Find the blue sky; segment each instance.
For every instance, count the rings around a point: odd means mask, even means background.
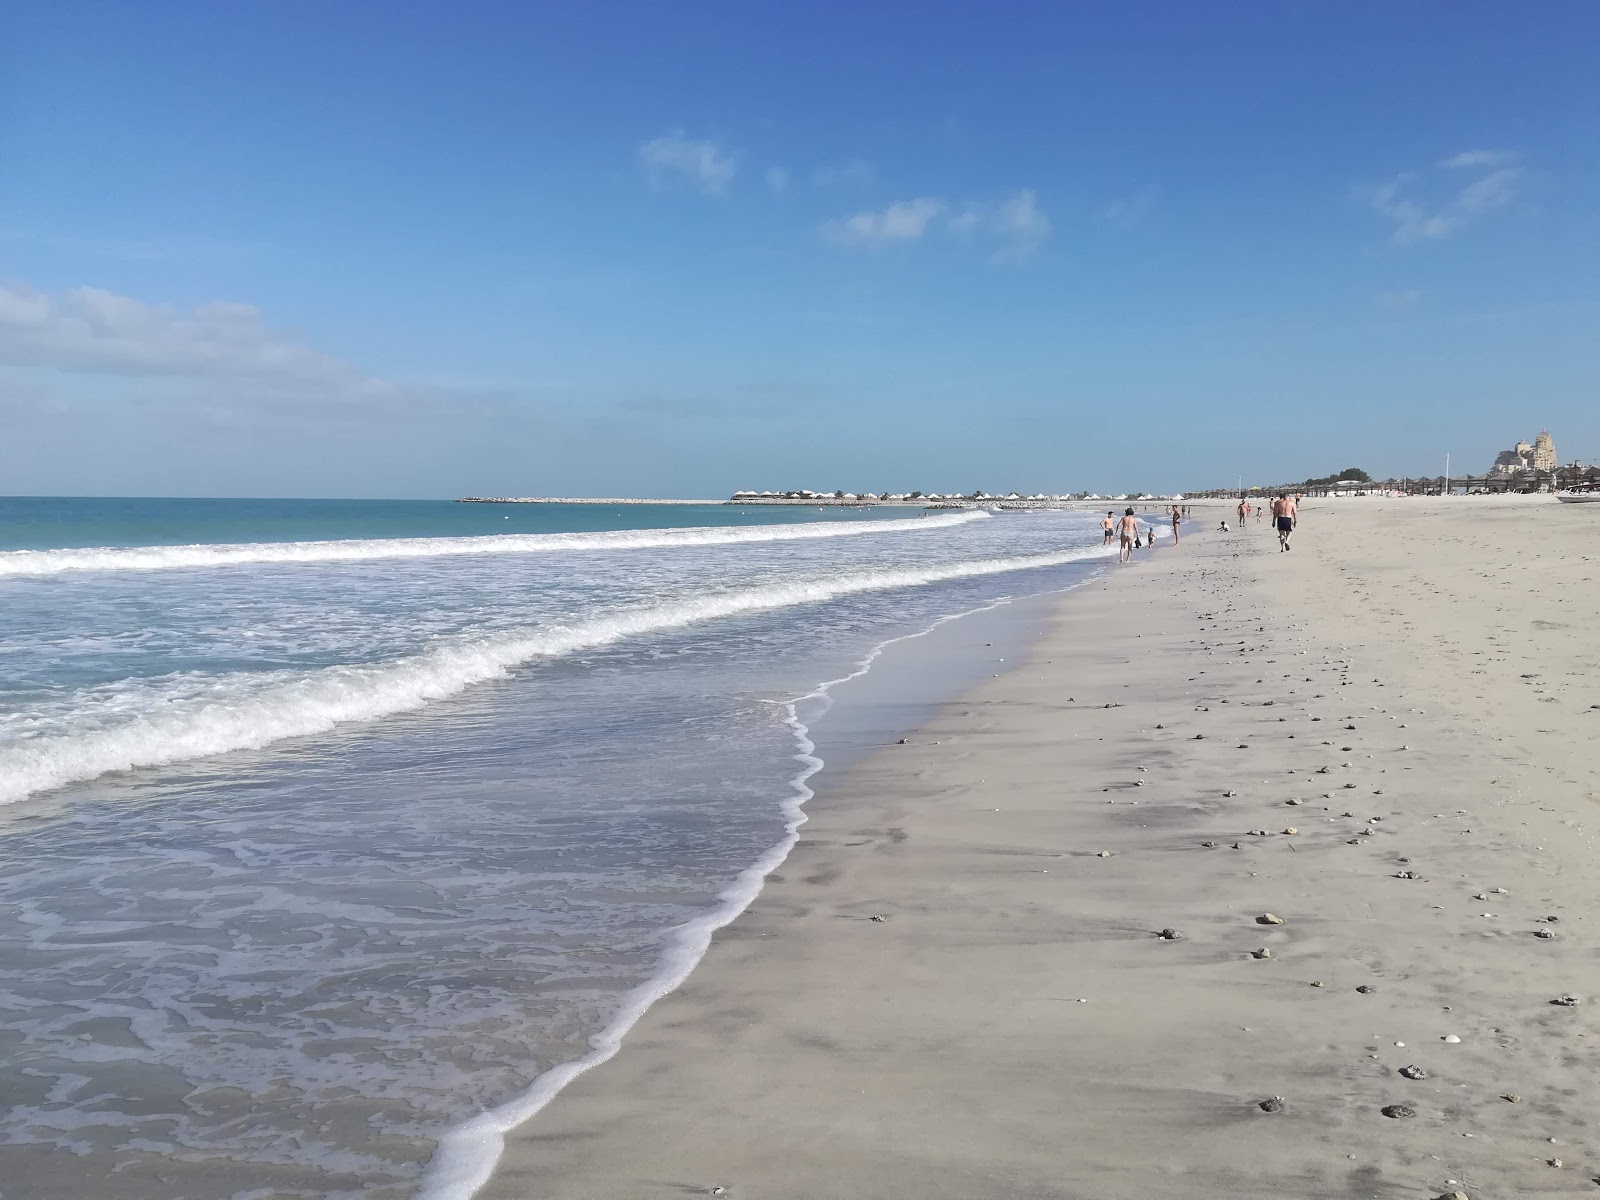
[[[721,494],[738,487],[1164,489],[1305,477],[1357,463],[1379,474],[1487,467],[1495,451],[1548,426],[1564,459],[1600,457],[1600,5],[1589,3],[975,5],[965,4],[89,4],[66,1],[12,13],[0,68],[0,493],[214,495]]]

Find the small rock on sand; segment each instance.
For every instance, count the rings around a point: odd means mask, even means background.
[[[1256,918],[1257,923],[1267,925],[1279,925],[1284,924],[1284,920],[1269,912],[1261,915]]]
[[[1275,1096],[1265,1100],[1261,1101],[1257,1104],[1261,1111],[1269,1113],[1274,1113],[1282,1111],[1285,1106],[1285,1101],[1283,1097],[1279,1096]]]
[[[1263,947],[1251,952],[1254,959],[1261,960],[1269,959],[1273,958],[1272,951],[1268,948]]]
[[[1174,929],[1168,927],[1161,930],[1157,936],[1163,940],[1181,940],[1183,935]]]
[[[1384,1106],[1381,1111],[1384,1116],[1394,1119],[1416,1117],[1416,1111],[1407,1105],[1398,1104]]]
[[[1408,1065],[1403,1067],[1399,1068],[1398,1073],[1407,1079],[1420,1080],[1428,1078],[1429,1074],[1425,1069],[1415,1065]]]

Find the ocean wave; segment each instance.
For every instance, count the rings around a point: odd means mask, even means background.
[[[420,709],[540,658],[554,658],[721,618],[819,603],[846,596],[1107,557],[1106,547],[1094,548],[861,573],[716,592],[623,610],[566,626],[543,627],[518,635],[450,639],[416,654],[378,664],[329,666],[289,679],[245,673],[217,676],[213,685],[181,700],[167,699],[85,733],[38,736],[0,749],[0,803],[13,803],[36,793],[118,771],[171,764],[237,750],[258,749],[289,738],[323,734],[341,726]]]
[[[0,578],[46,576],[75,571],[147,571],[257,564],[288,564],[345,562],[465,555],[621,550],[789,541],[946,528],[989,517],[980,509],[901,519],[822,522],[759,526],[692,527],[571,533],[263,543],[47,549],[0,552]]]

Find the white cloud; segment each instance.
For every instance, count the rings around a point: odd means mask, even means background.
[[[459,414],[471,407],[499,405],[509,398],[501,389],[481,384],[399,381],[377,377],[336,356],[316,349],[294,334],[268,325],[259,309],[242,303],[214,302],[188,308],[152,303],[86,286],[56,296],[19,285],[0,285],[0,367],[100,377],[107,382],[93,393],[143,405],[186,407],[186,411],[239,415],[251,411],[306,412],[370,420],[369,406],[380,405],[389,415]]]
[[[1032,189],[1021,189],[998,203],[971,201],[956,203],[937,197],[924,197],[893,203],[882,209],[865,211],[824,223],[821,231],[825,240],[842,245],[878,246],[919,241],[936,233],[969,240],[981,236],[998,245],[993,256],[996,261],[1017,261],[1034,254],[1050,235],[1053,227]]]
[[[1484,150],[1471,150],[1453,156],[1440,162],[1441,167],[1453,169],[1495,167],[1508,165],[1516,160],[1516,155],[1506,151]]]
[[[843,163],[819,166],[812,171],[812,185],[821,188],[870,188],[876,181],[876,171],[871,163],[860,159],[853,159]]]
[[[1463,211],[1474,214],[1488,212],[1505,206],[1513,200],[1522,174],[1516,167],[1497,170],[1465,187],[1456,201]]]
[[[1015,261],[1032,255],[1052,233],[1052,223],[1038,204],[1036,194],[1032,189],[1022,189],[1013,194],[1000,205],[992,221],[992,228],[1003,244],[996,257]]]
[[[19,286],[0,286],[0,364],[49,367],[63,371],[249,379],[265,382],[354,385],[363,381],[361,373],[344,361],[314,349],[292,335],[267,327],[261,311],[249,305],[216,301],[187,310],[144,302],[94,287],[80,287],[57,297]]]
[[[946,229],[952,234],[958,236],[969,236],[978,231],[984,224],[985,214],[983,206],[974,202],[967,202],[956,211],[951,213],[946,223]]]
[[[848,217],[826,223],[823,227],[824,236],[835,242],[874,245],[920,240],[949,208],[944,200],[925,197],[891,204],[882,210],[860,212]]]
[[[733,156],[714,141],[689,139],[681,129],[640,144],[638,154],[653,187],[665,189],[676,186],[686,186],[708,195],[720,195],[725,192],[737,169]]]
[[[788,190],[791,178],[789,170],[783,167],[775,166],[768,168],[764,174],[764,178],[769,190],[776,194],[782,194]]]
[[[1108,223],[1123,229],[1132,229],[1144,223],[1154,209],[1158,199],[1158,192],[1153,188],[1147,188],[1133,195],[1108,202],[1101,210],[1101,218]]]
[[[1372,208],[1392,224],[1392,240],[1399,245],[1441,239],[1458,232],[1477,219],[1514,201],[1524,173],[1520,167],[1500,165],[1515,160],[1507,151],[1468,151],[1440,162],[1441,170],[1467,170],[1488,171],[1476,180],[1458,188],[1453,185],[1442,193],[1431,177],[1415,171],[1404,172],[1365,193]]]

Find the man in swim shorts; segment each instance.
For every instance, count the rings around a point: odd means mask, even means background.
[[[1181,511],[1179,507],[1174,505],[1171,511],[1171,518],[1172,532],[1174,545],[1178,544],[1179,538],[1179,529],[1181,518]]]
[[[1112,540],[1114,536],[1115,526],[1115,516],[1114,511],[1109,511],[1101,523],[1103,532],[1103,544],[1109,544]]]
[[[1297,511],[1296,502],[1281,493],[1274,502],[1272,508],[1280,543],[1280,553],[1291,550],[1290,540],[1296,523]]]
[[[1119,554],[1119,563],[1125,563],[1131,560],[1135,539],[1138,535],[1139,523],[1133,507],[1128,507],[1124,515],[1117,524],[1120,537]]]

